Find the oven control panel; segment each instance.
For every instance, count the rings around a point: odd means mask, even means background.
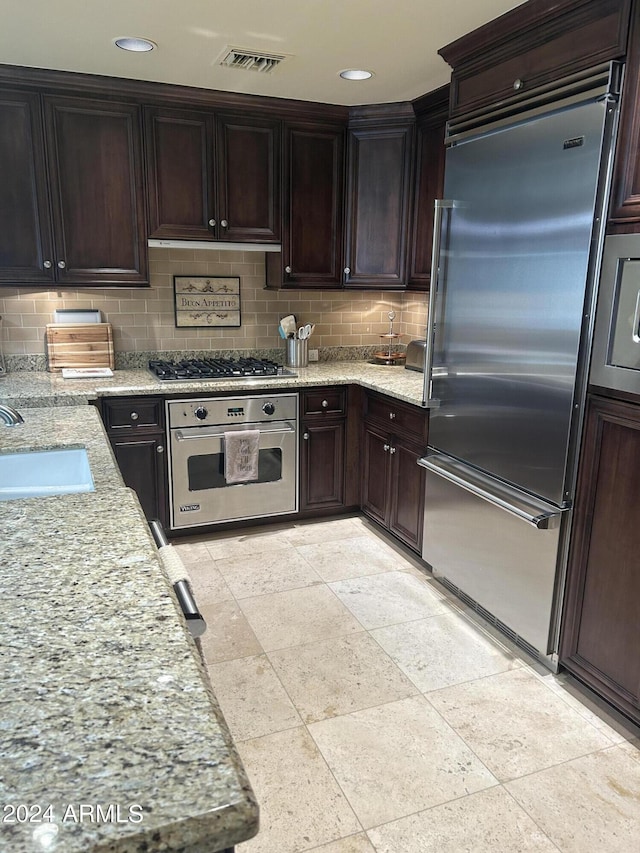
[[[231,398],[226,397],[171,400],[167,402],[167,420],[170,429],[192,426],[221,425],[232,423],[257,423],[274,420],[283,421],[296,421],[298,408],[298,394],[263,395]]]

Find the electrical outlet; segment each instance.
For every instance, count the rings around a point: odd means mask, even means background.
[[[318,362],[319,358],[319,353],[318,349],[309,349],[309,353],[308,354],[310,363],[311,362]]]

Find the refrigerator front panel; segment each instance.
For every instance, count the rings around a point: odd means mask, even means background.
[[[539,529],[432,472],[427,471],[422,558],[432,566],[435,577],[444,577],[545,656],[551,651],[550,631],[555,604],[555,579],[561,528]]]
[[[431,414],[430,445],[559,505],[564,499],[566,464],[602,143],[605,104],[593,102],[555,112],[457,144],[447,151],[444,195],[456,205],[444,215],[435,325],[432,396],[442,402]]]

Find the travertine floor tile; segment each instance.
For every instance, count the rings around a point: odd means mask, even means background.
[[[260,554],[273,551],[280,548],[286,548],[290,545],[281,526],[254,528],[236,535],[222,534],[207,541],[206,546],[212,559],[232,558],[255,554]]]
[[[216,560],[215,563],[235,597],[239,599],[323,583],[319,576],[293,546],[288,545],[272,551]]]
[[[405,572],[394,571],[371,576],[332,582],[329,586],[366,629],[371,629],[421,619],[442,612],[446,609],[442,597],[426,582]]]
[[[201,639],[202,650],[208,664],[259,654],[263,651],[253,631],[236,602],[232,601],[224,601],[214,604],[201,606],[200,610],[207,624],[207,629]]]
[[[500,780],[514,779],[609,746],[612,742],[606,735],[592,725],[536,679],[530,672],[522,668],[430,693],[427,697],[464,740]]]
[[[327,582],[397,570],[401,559],[395,552],[384,543],[368,535],[333,542],[327,541],[323,543],[297,546],[299,551],[323,579]]]
[[[360,624],[328,588],[323,585],[291,590],[273,594],[244,599],[239,603],[248,620],[265,651],[270,651],[353,633],[364,630]]]
[[[474,853],[557,853],[557,848],[503,787],[494,787],[369,830],[368,834],[378,853],[460,853],[465,850]]]
[[[319,522],[297,523],[284,532],[285,539],[295,546],[330,542],[362,536],[362,528],[350,518],[343,518]]]
[[[307,850],[354,833],[361,832],[361,828],[353,812],[312,739],[303,726],[275,734],[238,743],[238,750],[255,792],[260,808],[260,831],[255,838],[238,847],[239,853],[290,853]]]
[[[274,668],[305,722],[309,723],[416,694],[418,689],[401,672],[373,639],[365,633],[351,635],[273,652],[269,656]]]
[[[313,853],[376,853],[365,834],[360,833],[313,849]]]
[[[365,829],[391,821],[420,810],[497,784],[495,778],[433,709],[421,695],[312,724],[309,730]]]
[[[521,666],[521,662],[495,641],[482,633],[477,627],[466,620],[462,614],[447,612],[420,620],[373,630],[372,635],[398,665],[412,680],[422,692],[427,692]]]
[[[564,853],[627,853],[639,849],[640,805],[640,764],[628,756],[621,747],[615,746],[508,783],[506,787],[559,848]]]
[[[197,565],[191,564],[188,569],[194,595],[197,605],[201,608],[206,605],[214,605],[222,601],[228,601],[233,599],[233,595],[212,559],[207,556],[207,560]]]
[[[209,671],[214,692],[220,704],[226,721],[235,740],[247,740],[301,725],[301,720],[290,699],[273,669],[266,655],[260,655],[209,665]]]

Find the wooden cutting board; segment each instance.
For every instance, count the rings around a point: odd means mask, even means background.
[[[46,346],[49,371],[54,372],[66,367],[76,368],[93,367],[109,367],[113,369],[115,365],[112,328],[111,323],[80,323],[76,324],[48,324],[46,328]]]

